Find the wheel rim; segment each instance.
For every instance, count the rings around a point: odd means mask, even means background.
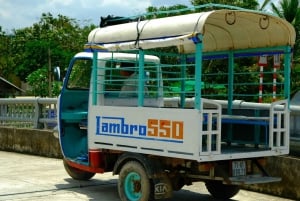
[[[141,179],[140,175],[134,172],[131,172],[126,176],[124,185],[124,189],[126,196],[129,200],[136,201],[140,199],[142,195],[141,188]]]

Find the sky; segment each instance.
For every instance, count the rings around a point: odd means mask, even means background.
[[[5,33],[10,33],[14,29],[19,29],[31,26],[39,21],[43,13],[47,13],[50,12],[55,18],[59,14],[75,19],[82,25],[93,24],[98,25],[101,16],[113,15],[118,16],[131,16],[145,13],[147,7],[152,6],[158,7],[163,6],[169,6],[179,4],[183,4],[191,7],[190,0],[0,0],[0,25]],[[261,2],[264,0],[259,0],[257,1]],[[279,0],[273,0],[274,2]]]
[[[14,29],[19,29],[31,26],[39,21],[43,13],[47,13],[49,12],[55,17],[59,14],[76,19],[81,24],[85,25],[85,23],[98,25],[100,17],[109,15],[122,16],[131,16],[145,13],[147,7],[152,6],[160,7],[164,5],[168,6],[178,4],[183,4],[191,7],[190,0],[0,0],[0,25],[3,31],[7,33]]]

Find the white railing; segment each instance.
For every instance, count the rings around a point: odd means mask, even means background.
[[[275,149],[287,147],[289,146],[289,138],[290,138],[289,134],[290,124],[289,125],[290,121],[289,122],[290,116],[288,110],[288,104],[287,100],[282,100],[280,101],[272,102],[270,111],[269,138],[269,146],[272,150]],[[281,105],[282,107],[277,107]]]
[[[0,126],[11,127],[24,128],[51,129],[56,126],[57,102],[57,98],[2,98],[0,101]]]
[[[0,126],[5,126],[22,128],[26,127],[31,128],[47,129],[51,129],[56,126],[57,108],[57,98],[22,98],[0,98]],[[290,133],[292,139],[300,139],[300,124],[298,123],[300,120],[300,106],[292,105],[290,107]],[[237,105],[243,104],[242,101],[235,101]],[[222,106],[223,102],[219,101]],[[263,108],[266,105],[262,104]],[[257,104],[254,105],[257,107]]]
[[[202,131],[200,135],[200,155],[202,156],[206,155],[206,156],[214,154],[221,154],[221,119],[222,109],[221,105],[211,100],[206,99],[202,99],[203,116],[202,125]]]

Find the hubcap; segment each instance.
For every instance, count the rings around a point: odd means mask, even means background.
[[[134,172],[131,172],[126,176],[124,184],[124,190],[127,198],[132,201],[137,201],[141,198],[142,194],[141,189],[141,179],[140,175]]]

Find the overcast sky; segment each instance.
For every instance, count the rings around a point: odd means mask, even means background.
[[[59,14],[78,20],[81,23],[88,21],[94,24],[98,25],[99,23],[100,16],[106,16],[110,14],[117,16],[130,16],[145,13],[145,9],[151,5],[156,6],[182,4],[190,6],[191,5],[189,0],[0,0],[0,25],[5,32],[9,32],[13,29],[18,29],[31,26],[34,23],[40,20],[42,13],[46,13],[51,12],[55,17]]]

